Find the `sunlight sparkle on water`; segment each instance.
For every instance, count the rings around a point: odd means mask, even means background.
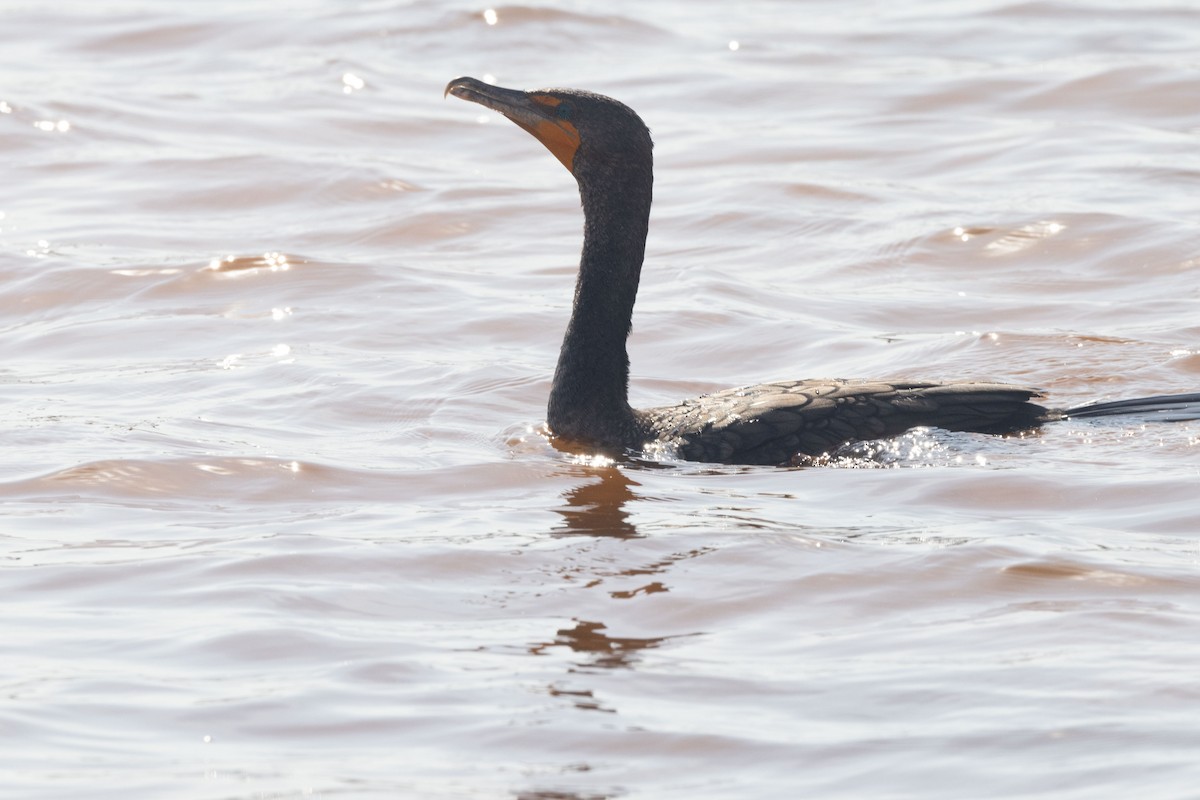
[[[270,252],[263,255],[263,260],[272,271],[285,271],[291,268],[286,255],[278,252]]]
[[[142,277],[154,275],[173,275],[181,273],[183,270],[176,268],[161,268],[159,269],[115,269],[110,271],[113,274],[126,277]]]
[[[1042,240],[1061,233],[1066,227],[1063,223],[1049,220],[1039,220],[1011,231],[998,239],[987,244],[986,249],[1004,255],[1008,255],[1024,250],[1037,244]]]
[[[225,265],[234,263],[235,257],[231,255],[222,258],[218,257],[210,260],[210,261],[206,268],[213,271],[222,271]]]
[[[599,454],[579,454],[572,456],[571,461],[580,465],[592,467],[607,467],[611,466],[616,462],[613,458]]]
[[[213,259],[202,269],[223,273],[223,277],[232,278],[256,274],[264,268],[272,272],[280,272],[289,270],[291,265],[286,254],[275,252],[269,252],[257,257],[228,256]]]
[[[483,11],[483,17],[486,23],[490,26],[496,25],[498,21],[498,15],[495,9],[490,8]]]
[[[343,88],[343,92],[349,94],[355,91],[365,88],[365,81],[360,77],[351,73],[346,73],[342,76]]]
[[[65,120],[51,121],[53,120],[41,120],[34,123],[34,126],[43,131],[52,132],[65,132],[69,131],[71,126],[69,122]]]
[[[728,49],[731,51],[737,51],[740,47],[740,43],[736,40],[732,40],[728,42]]]

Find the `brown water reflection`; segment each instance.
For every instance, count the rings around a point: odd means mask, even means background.
[[[595,479],[588,480],[565,493],[566,506],[555,510],[564,518],[562,524],[553,530],[558,534],[571,534],[625,538],[639,536],[636,526],[630,520],[630,514],[626,509],[626,504],[638,498],[632,488],[640,485],[619,468],[611,467],[594,469]]]
[[[533,644],[527,651],[532,655],[543,655],[551,648],[564,647],[586,658],[582,661],[575,662],[575,667],[585,671],[595,668],[608,669],[632,667],[636,664],[641,651],[659,648],[663,643],[681,636],[650,637],[646,638],[609,636],[606,632],[607,626],[601,622],[576,620],[573,628],[558,630],[553,641]]]
[[[626,794],[622,792],[612,794],[604,794],[565,792],[551,790],[535,791],[529,792],[521,792],[516,795],[517,800],[607,800]],[[581,765],[580,771],[587,771],[586,765]]]

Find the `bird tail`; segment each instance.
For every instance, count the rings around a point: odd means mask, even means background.
[[[1173,422],[1195,420],[1200,420],[1200,393],[1185,393],[1096,403],[1065,409],[1061,412],[1063,418],[1083,418],[1134,415],[1142,415],[1151,421]]]

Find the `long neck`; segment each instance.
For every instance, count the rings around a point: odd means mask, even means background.
[[[615,447],[629,446],[636,435],[635,417],[628,403],[629,360],[626,347],[643,261],[652,191],[650,167],[643,170],[627,170],[621,175],[593,183],[579,182],[585,219],[584,241],[571,316],[561,348],[548,405],[548,425],[558,436]]]

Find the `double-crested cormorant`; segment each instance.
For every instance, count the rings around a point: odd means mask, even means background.
[[[578,182],[584,215],[584,240],[572,311],[559,356],[548,403],[547,424],[554,435],[614,454],[642,450],[648,443],[665,443],[687,460],[749,464],[786,464],[831,452],[848,443],[894,436],[919,426],[988,433],[1011,433],[1063,418],[1145,413],[1160,419],[1200,419],[1200,393],[1127,400],[1068,409],[1049,409],[1031,401],[1041,396],[1036,390],[1000,384],[824,380],[785,381],[725,390],[665,407],[635,410],[628,403],[629,362],[626,347],[644,254],[652,194],[652,144],[648,128],[634,111],[616,100],[589,92],[561,89],[522,91],[495,87],[471,77],[452,79],[444,93],[494,109],[533,135],[572,173]]]

